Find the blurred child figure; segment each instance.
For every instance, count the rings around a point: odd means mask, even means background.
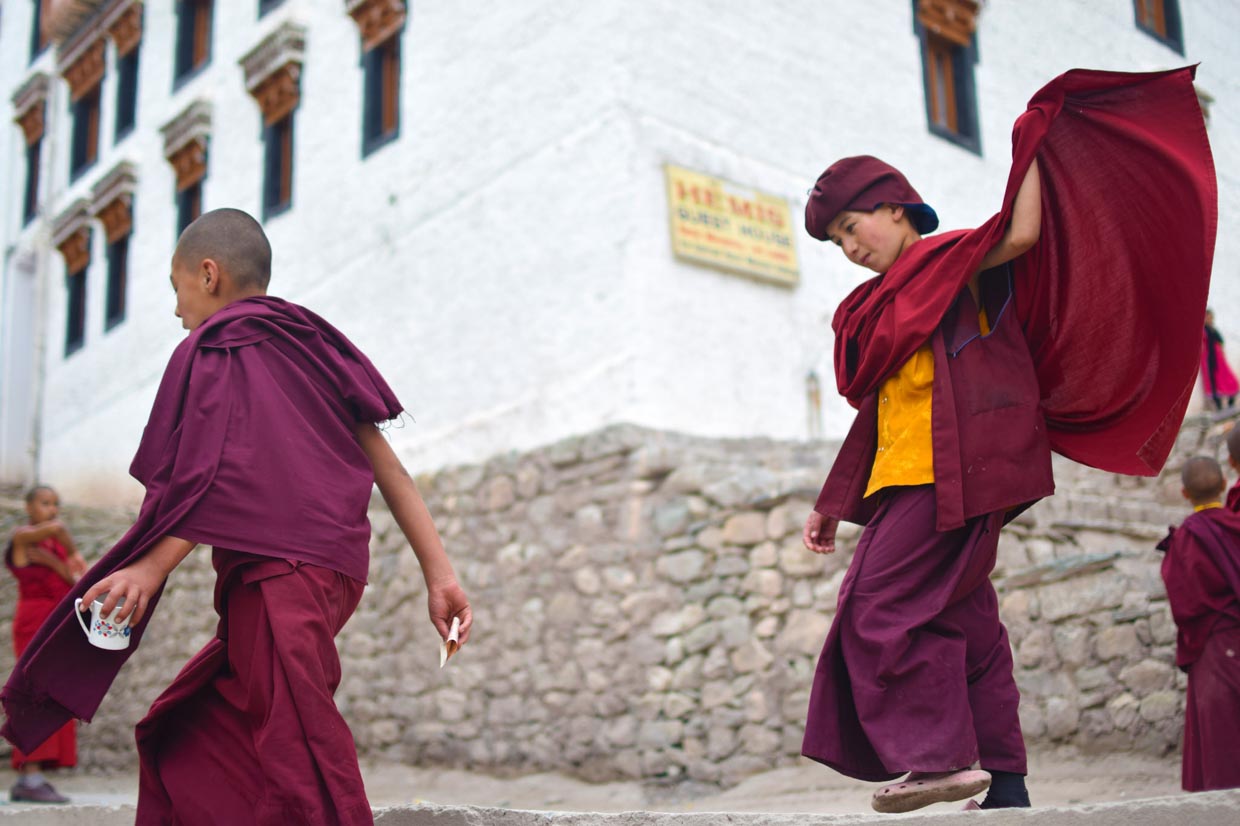
[[[1187,461],[1182,472],[1183,495],[1193,506],[1194,511],[1156,547],[1166,552],[1161,568],[1173,617],[1177,625],[1176,665],[1188,674],[1183,745],[1182,786],[1188,792],[1240,787],[1240,761],[1236,760],[1240,733],[1240,516],[1224,507],[1220,501],[1225,485],[1220,465],[1211,457],[1196,457]]]
[[[5,551],[5,563],[18,583],[18,599],[13,622],[13,642],[16,655],[21,655],[45,619],[87,569],[67,527],[59,519],[59,497],[51,487],[40,485],[31,489],[24,498],[28,524],[16,530]],[[40,770],[75,766],[77,761],[75,722],[69,722],[29,755],[14,747],[11,766],[20,774],[10,793],[10,800],[16,802],[67,803],[68,798],[58,793]]]
[[[1223,338],[1214,325],[1214,317],[1211,310],[1207,310],[1205,315],[1201,363],[1201,378],[1206,393],[1217,410],[1234,407],[1236,396],[1240,391],[1240,384],[1226,359],[1223,348]]]

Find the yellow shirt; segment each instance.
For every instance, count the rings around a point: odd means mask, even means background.
[[[933,484],[932,400],[934,372],[934,357],[928,342],[920,348],[888,379],[880,386],[877,419],[878,445],[865,496],[869,496],[886,487]],[[990,332],[984,310],[979,312],[979,327],[983,336]]]

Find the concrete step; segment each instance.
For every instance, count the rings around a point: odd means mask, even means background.
[[[421,805],[375,809],[375,826],[846,826],[892,822],[933,826],[951,826],[967,824],[989,826],[1237,826],[1240,822],[1240,790],[1224,791],[1079,806],[981,812],[912,813],[905,815],[704,812],[698,813],[637,811],[614,813],[531,811],[496,808]],[[103,806],[77,805],[41,807],[0,805],[0,822],[33,826],[129,826],[135,819],[134,805]]]

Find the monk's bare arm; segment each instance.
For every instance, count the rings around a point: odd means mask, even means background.
[[[355,429],[359,442],[370,461],[380,493],[419,561],[427,586],[432,621],[443,638],[447,637],[453,616],[461,616],[460,640],[462,644],[468,639],[472,616],[468,601],[460,587],[432,518],[413,480],[396,455],[384,434],[371,423],[363,423]]]
[[[1039,239],[1041,227],[1041,189],[1038,165],[1035,159],[1031,164],[1014,201],[1012,217],[1007,229],[999,241],[983,259],[980,270],[986,270],[1012,260],[1030,249]]]
[[[195,543],[169,535],[162,538],[139,560],[103,578],[83,594],[82,604],[84,608],[105,592],[107,596],[103,602],[102,615],[109,615],[122,597],[126,600],[116,616],[120,620],[129,619],[135,626],[143,618],[150,600],[157,592],[173,569],[196,547]]]
[[[49,568],[65,581],[71,584],[75,582],[78,578],[67,561],[63,560],[51,553],[36,545],[25,549],[25,565],[37,565]]]

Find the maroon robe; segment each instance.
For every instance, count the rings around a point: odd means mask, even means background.
[[[1226,508],[1234,512],[1240,513],[1240,478],[1228,491],[1225,504]]]
[[[1161,568],[1169,602],[1177,627],[1176,664],[1188,673],[1181,781],[1185,791],[1199,791],[1240,787],[1240,769],[1236,744],[1240,742],[1240,515],[1222,508],[1212,508],[1192,514],[1157,547],[1166,552]]]
[[[339,676],[326,667],[287,666],[300,650],[283,648],[282,626],[291,620],[314,632],[300,644],[324,652],[355,602],[367,572],[369,528],[366,513],[374,479],[369,463],[353,431],[358,422],[382,422],[400,414],[400,404],[370,362],[340,333],[309,311],[274,297],[238,301],[212,316],[174,350],[130,472],[148,489],[136,524],[57,606],[20,659],[0,696],[7,716],[3,734],[17,746],[29,749],[73,716],[90,720],[115,676],[153,621],[158,594],[124,652],[91,647],[74,619],[72,600],[108,574],[142,557],[162,536],[171,535],[197,542],[217,542],[249,553],[247,568],[262,569],[264,557],[285,568],[317,572],[303,590],[323,595],[335,612],[309,624],[302,607],[289,603],[289,589],[263,588],[260,608],[252,598],[232,600],[239,586],[225,587],[219,603],[249,606],[247,617],[268,619],[271,631],[230,620],[226,639],[278,650],[280,657],[255,657],[256,682],[286,680],[285,690],[301,699],[330,697]],[[346,728],[313,699],[314,711],[297,730],[290,715],[261,718],[281,731],[290,764],[307,763],[299,748],[326,744],[346,766],[357,762]],[[178,700],[224,694],[208,672],[226,664],[217,640],[207,646],[169,691]],[[322,808],[317,775],[309,773],[301,786],[280,787],[282,795],[302,795],[303,809],[319,808],[324,822],[357,822],[357,816]],[[158,713],[176,703],[168,701],[154,710],[147,743],[163,743],[181,716]],[[352,786],[329,797],[352,810],[364,796],[357,771]],[[228,740],[237,729],[222,725],[207,729],[226,750],[245,750]],[[292,812],[294,803],[265,793],[250,801],[254,812],[277,803]],[[178,752],[181,767],[210,763],[209,749],[194,755]],[[232,787],[239,793],[275,788],[276,778],[266,775],[266,785]],[[323,776],[329,775],[320,749],[310,755]],[[240,715],[255,708],[239,703],[233,710]],[[143,763],[144,778],[155,770]],[[241,571],[242,584],[254,575]]]
[[[825,516],[866,524],[814,679],[803,753],[861,780],[888,780],[910,770],[950,770],[980,758],[983,768],[1023,772],[1025,763],[1009,657],[995,641],[1005,639],[988,581],[999,524],[1051,491],[1050,450],[1114,472],[1154,474],[1164,463],[1193,390],[1217,218],[1217,185],[1190,69],[1142,75],[1073,70],[1037,93],[1014,129],[1014,161],[1001,211],[980,228],[927,238],[907,249],[890,271],[866,282],[842,303],[835,317],[837,384],[858,413],[814,508]],[[935,483],[932,488],[894,488],[863,497],[876,446],[877,388],[928,340],[935,355],[932,424]],[[1018,187],[1036,157],[1042,179],[1042,232],[1035,247],[1003,269],[985,273],[982,286],[988,316],[1008,270],[1007,313],[982,337],[967,282],[1007,227]]]

